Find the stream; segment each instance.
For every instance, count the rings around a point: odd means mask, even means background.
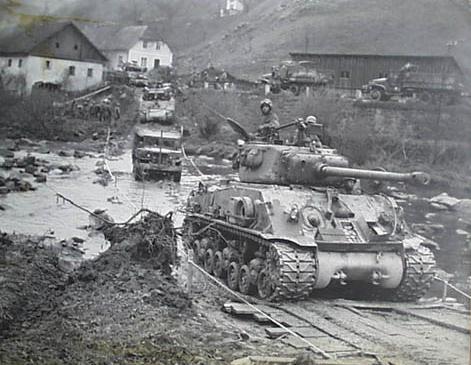
[[[94,173],[99,156],[88,156],[81,159],[59,156],[53,153],[47,154],[31,153],[36,157],[46,159],[52,163],[71,164],[77,166],[79,170],[66,175],[49,175],[47,184],[37,184],[37,190],[24,193],[12,193],[0,197],[0,202],[7,209],[0,212],[0,229],[5,232],[38,235],[48,234],[62,240],[77,237],[84,240],[80,247],[84,252],[85,258],[93,258],[109,246],[101,235],[83,228],[89,224],[89,214],[56,197],[56,192],[61,194],[87,209],[92,211],[98,208],[103,209],[117,222],[125,221],[142,207],[165,214],[171,211],[175,212],[176,226],[180,226],[183,219],[182,209],[186,203],[186,199],[190,192],[197,187],[199,181],[216,181],[222,178],[236,178],[229,161],[215,162],[213,158],[199,157],[193,160],[205,176],[200,176],[192,165],[188,163],[184,168],[181,183],[165,182],[136,182],[132,175],[131,151],[127,150],[120,156],[108,160],[108,164],[115,178],[115,182],[111,182],[105,187],[97,183],[98,176]],[[424,193],[424,197],[417,196],[413,199],[398,201],[403,207],[409,223],[439,224],[443,228],[427,237],[438,243],[441,249],[436,254],[439,266],[447,272],[463,271],[469,276],[469,267],[462,267],[465,236],[456,233],[458,229],[464,229],[463,225],[451,211],[435,211],[430,207]],[[431,216],[426,214],[431,212],[437,213]],[[26,153],[21,151],[18,155]]]

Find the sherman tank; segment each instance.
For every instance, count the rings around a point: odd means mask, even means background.
[[[301,299],[320,289],[335,285],[372,288],[366,292],[380,294],[382,299],[394,301],[414,301],[423,296],[433,280],[435,267],[434,255],[428,247],[426,239],[412,232],[405,221],[402,210],[394,199],[383,194],[365,194],[359,185],[359,179],[375,181],[401,181],[427,184],[429,176],[421,172],[401,173],[351,168],[346,157],[321,142],[322,137],[318,134],[311,138],[297,138],[296,143],[287,143],[280,139],[276,130],[252,136],[232,120],[231,125],[243,135],[246,140],[239,143],[239,152],[232,166],[238,171],[239,181],[227,181],[206,185],[201,183],[188,197],[184,241],[194,252],[194,260],[209,273],[225,280],[231,289],[268,300]]]

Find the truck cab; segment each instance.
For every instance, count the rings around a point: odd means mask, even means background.
[[[150,179],[163,179],[167,178],[177,182],[181,180],[182,164],[182,152],[181,148],[183,131],[181,129],[163,126],[148,125],[144,126],[139,126],[134,129],[132,157],[133,161],[133,174],[135,179],[139,181]]]

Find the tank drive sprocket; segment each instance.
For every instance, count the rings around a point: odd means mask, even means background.
[[[398,287],[392,291],[388,291],[389,300],[400,302],[415,301],[421,298],[429,289],[434,279],[436,262],[432,251],[428,248],[420,245],[417,249],[411,250],[406,250],[404,260],[405,267],[403,279]]]

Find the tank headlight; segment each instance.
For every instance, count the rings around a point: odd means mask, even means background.
[[[308,223],[313,227],[317,228],[320,224],[321,222],[319,216],[315,214],[312,214],[307,217],[307,219]]]
[[[245,144],[245,141],[240,139],[239,140],[238,138],[237,143],[238,148],[242,148]]]

